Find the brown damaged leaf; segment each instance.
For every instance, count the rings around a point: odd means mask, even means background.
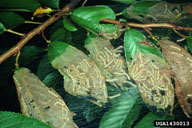
[[[183,5],[182,8],[184,12],[184,13],[191,14],[192,14],[192,3],[188,3],[190,4]]]
[[[106,39],[110,40],[113,39],[118,39],[123,33],[123,29],[122,25],[115,25],[115,26],[117,30],[116,30],[112,32],[105,32],[105,29],[104,32],[100,32],[99,35]],[[106,31],[107,31],[107,30],[106,29]]]
[[[157,56],[152,54],[142,53],[139,51],[132,59],[130,63],[128,65],[129,73],[130,75],[137,84],[140,92],[141,96],[146,104],[156,107],[157,111],[159,109],[171,109],[171,112],[174,104],[174,89],[172,83],[171,84],[170,68],[169,66],[164,60]]]
[[[91,57],[95,62],[104,74],[106,78],[106,81],[117,87],[118,86],[122,89],[124,89],[124,84],[129,83],[127,84],[131,84],[130,80],[130,78],[127,72],[127,68],[126,63],[124,59],[121,55],[120,53],[122,52],[122,46],[119,47],[115,49],[111,44],[109,40],[106,40],[102,38],[96,37],[98,38],[91,38],[90,42],[85,44],[85,48],[90,52]]]
[[[171,41],[167,40],[162,40],[157,43],[161,46],[163,55],[164,55],[167,61],[170,65],[174,76],[175,76],[175,80],[176,94],[179,102],[185,114],[188,118],[192,116],[192,56],[183,48]]]
[[[107,86],[106,88],[105,78],[104,76],[93,60],[92,60],[86,55],[81,51],[70,45],[66,48],[66,49],[64,53],[55,59],[51,62],[53,66],[54,67],[59,70],[59,71],[64,77],[64,87],[67,92],[75,96],[85,96],[89,98],[95,103],[100,102],[105,103],[108,101]],[[91,99],[95,98],[98,102],[95,102]]]
[[[144,10],[142,12],[138,13],[134,6],[137,6],[137,2],[136,4],[131,6],[126,9],[126,13],[129,17],[131,19],[135,19],[143,23],[162,23],[166,22],[170,23],[174,22],[174,21],[180,13],[181,8],[179,4],[176,4],[164,2],[155,3],[155,4],[146,9],[145,6],[147,6],[149,2],[152,2],[153,4],[153,1],[149,1],[148,3],[140,2],[143,3]],[[146,13],[143,12],[147,11],[146,12]]]
[[[75,114],[71,112],[70,111],[61,97],[57,92],[52,89],[47,87],[41,82],[37,76],[32,73],[26,68],[19,68],[21,69],[15,71],[14,76],[13,76],[16,87],[19,100],[22,113],[26,115],[27,116],[33,117],[38,119],[49,124],[55,128],[65,128],[63,127],[72,128],[78,128],[77,126],[72,119]]]

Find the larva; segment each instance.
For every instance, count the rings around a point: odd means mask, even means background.
[[[55,42],[49,47],[53,47],[59,43],[61,43],[58,45],[62,45],[66,46],[63,52],[63,53],[56,57],[51,61],[52,66],[57,69],[58,69],[60,73],[64,76],[64,85],[65,91],[75,96],[83,96],[88,97],[86,98],[93,97],[96,101],[97,102],[105,103],[108,101],[107,90],[105,82],[105,77],[103,74],[92,59],[91,59],[85,54],[80,50],[72,46],[65,43],[59,42]]]
[[[20,103],[22,113],[26,115],[26,116],[30,116],[41,120],[44,122],[49,124],[55,128],[61,128],[65,127],[72,128],[78,128],[77,126],[72,119],[75,114],[71,112],[70,111],[65,103],[61,97],[57,92],[50,88],[49,88],[43,84],[36,75],[32,73],[26,68],[19,68],[21,69],[16,70],[13,76],[14,81],[16,86],[18,96]]]
[[[152,54],[142,53],[139,50],[138,53],[133,56],[132,61],[130,61],[130,65],[128,65],[129,73],[133,80],[139,85],[138,87],[140,91],[141,96],[145,102],[147,104],[155,107],[158,109],[165,109],[169,107],[167,106],[172,106],[173,108],[174,98],[174,89],[172,84],[170,81],[170,69],[169,65],[164,62],[161,58],[157,56]],[[163,102],[166,101],[167,103]],[[170,100],[167,99],[172,99]]]
[[[115,49],[110,42],[110,40],[108,40],[98,37],[94,38],[88,38],[90,39],[89,43],[85,43],[85,47],[90,53],[91,58],[93,59],[105,76],[109,83],[110,83],[115,86],[119,86],[122,89],[124,89],[124,85],[130,80],[130,78],[127,72],[127,68],[126,63],[124,59],[120,54],[122,46],[119,47]]]

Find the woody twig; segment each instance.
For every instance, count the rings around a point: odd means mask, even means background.
[[[178,30],[192,31],[192,27],[188,27],[178,26],[172,24],[166,23],[161,23],[145,24],[141,24],[129,22],[125,22],[116,20],[108,19],[101,19],[100,21],[108,23],[116,24],[130,27],[143,28],[145,29],[150,28],[158,28],[156,27],[164,28],[168,28]]]
[[[56,21],[61,17],[66,14],[70,12],[81,0],[71,0],[71,2],[65,6],[64,5],[63,9],[55,14],[42,24],[25,35],[17,44],[7,51],[0,56],[0,64],[8,58],[13,55],[19,52],[22,47],[26,44],[27,44],[29,40],[30,40],[35,36],[40,33],[44,30],[50,25],[54,23]]]

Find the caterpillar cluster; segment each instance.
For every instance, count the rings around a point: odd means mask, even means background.
[[[24,115],[33,117],[38,119],[49,124],[55,128],[63,128],[65,127],[78,128],[76,124],[74,122],[72,118],[75,114],[71,112],[70,111],[66,105],[64,101],[58,93],[52,89],[44,85],[35,74],[31,73],[27,68],[19,68],[21,69],[15,71],[14,76],[13,76],[17,91],[18,97],[20,102],[21,110]]]
[[[158,109],[165,109],[169,107],[173,107],[174,101],[174,90],[173,86],[171,82],[170,75],[170,70],[168,65],[163,63],[161,63],[160,58],[154,55],[151,55],[149,56],[140,52],[138,52],[132,60],[129,66],[129,74],[138,85],[139,90],[142,97],[145,103],[155,107]]]
[[[62,44],[62,45],[67,46],[64,51],[61,55],[56,57],[51,63],[54,68],[58,69],[59,72],[63,75],[64,79],[64,85],[65,91],[75,96],[83,96],[85,97],[92,102],[93,102],[101,107],[101,103],[105,103],[108,101],[107,86],[106,88],[105,78],[103,74],[97,66],[92,59],[91,59],[84,53],[80,50],[70,45],[63,43]]]
[[[105,76],[106,77],[106,81],[118,88],[125,89],[127,88],[127,83],[130,84],[132,84],[130,77],[127,72],[127,66],[125,60],[121,55],[122,50],[120,50],[124,47],[120,46],[115,49],[111,44],[109,40],[107,40],[100,38],[93,38],[91,43],[85,45],[85,47],[90,53],[91,58],[93,59]]]
[[[75,95],[87,96],[91,96],[104,103],[106,103],[108,98],[107,90],[106,87],[105,83],[105,79],[103,75],[95,64],[86,59],[83,59],[83,60],[79,62],[80,63],[75,65],[73,64],[67,67],[65,66],[63,71],[64,71],[66,75],[64,78],[64,86],[65,90],[71,94]],[[69,77],[69,79],[66,78]]]

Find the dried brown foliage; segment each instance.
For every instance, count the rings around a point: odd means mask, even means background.
[[[175,91],[179,102],[185,114],[188,118],[191,116],[192,112],[192,57],[186,50],[175,43],[171,41],[167,40],[162,40],[157,43],[161,46],[162,50],[162,52],[170,66],[172,71],[175,78]]]
[[[74,113],[70,112],[70,111],[61,97],[57,92],[52,89],[45,86],[39,79],[39,78],[32,73],[26,68],[19,68],[21,69],[15,71],[14,76],[13,76],[16,87],[19,100],[22,113],[26,115],[26,116],[30,116],[38,119],[49,124],[55,128],[67,127],[68,128],[78,128],[72,119],[74,115]]]

